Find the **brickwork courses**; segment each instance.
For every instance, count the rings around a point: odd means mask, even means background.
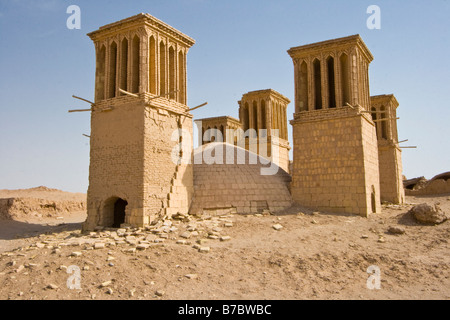
[[[371,97],[371,104],[372,118],[376,123],[376,127],[378,143],[380,179],[381,200],[387,202],[398,204],[404,203],[405,195],[402,176],[402,168],[401,149],[399,145],[397,127],[397,109],[399,105],[394,95],[380,95]]]
[[[200,136],[205,137],[210,129],[217,129],[223,136],[224,142],[215,142],[216,138],[209,136],[197,150],[193,150],[193,117],[187,104],[187,88],[186,59],[189,48],[196,43],[193,39],[148,14],[137,15],[102,27],[88,35],[94,42],[96,53],[96,73],[95,100],[91,112],[91,150],[87,207],[88,217],[83,226],[83,230],[94,230],[97,226],[116,227],[126,224],[141,227],[178,214],[255,213],[265,211],[278,212],[288,208],[294,203],[324,211],[352,213],[364,216],[381,211],[380,200],[398,203],[405,201],[401,186],[401,154],[397,136],[396,111],[398,104],[392,95],[370,97],[368,69],[373,56],[358,35],[292,48],[288,51],[294,63],[295,85],[295,111],[293,121],[293,162],[289,161],[289,149],[287,109],[290,100],[272,89],[254,91],[244,94],[239,102],[239,120],[228,116],[199,119]],[[276,168],[273,174],[262,174],[262,169]],[[245,155],[246,162],[242,163],[237,154]],[[199,155],[203,155],[203,162],[194,161]],[[248,161],[256,157],[256,164]]]
[[[304,205],[327,211],[352,213],[364,216],[381,211],[377,142],[375,125],[370,116],[364,113],[370,109],[368,73],[368,67],[373,57],[358,34],[356,35],[293,48],[288,51],[294,63],[296,104],[294,118],[291,122],[293,129],[293,138],[294,158],[291,191],[295,202]]]
[[[88,196],[88,217],[83,227],[87,230],[91,230],[97,226],[110,226],[125,223],[135,226],[144,226],[159,217],[177,212],[188,212],[193,192],[193,172],[192,165],[178,165],[172,159],[172,152],[181,141],[172,139],[172,133],[180,128],[192,134],[192,117],[187,110],[186,99],[186,55],[194,40],[148,14],[140,14],[103,27],[89,34],[95,45],[97,56],[96,89],[96,98],[91,117],[91,154]]]
[[[275,165],[275,174],[265,175],[261,174],[261,169],[269,167],[271,163],[255,154],[239,147],[224,143],[211,143],[195,150],[194,159],[204,158],[200,161],[195,161],[194,168],[194,178],[195,194],[191,210],[191,214],[201,214],[205,211],[214,211],[231,209],[230,212],[243,214],[258,213],[266,209],[274,213],[289,208],[292,204],[292,199],[288,188],[291,178],[285,171]]]

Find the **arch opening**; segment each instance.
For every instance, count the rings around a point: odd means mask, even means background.
[[[125,223],[126,209],[127,204],[128,206],[128,202],[124,200],[119,198],[119,199],[115,201],[114,206],[114,212],[112,228],[120,228],[121,224]]]
[[[135,36],[132,41],[132,88],[131,88],[133,93],[139,93],[140,81],[140,40],[138,36]]]
[[[342,54],[340,58],[340,70],[341,76],[342,96],[342,101],[343,105],[350,103],[350,99],[349,68],[348,58],[347,54]]]
[[[121,49],[121,53],[120,72],[120,89],[127,90],[128,90],[128,41],[125,37],[122,42]],[[118,94],[121,95],[125,95],[122,93]]]
[[[328,107],[331,108],[336,108],[336,102],[335,85],[335,81],[334,62],[334,58],[330,56],[327,60],[327,66],[328,86]]]
[[[321,76],[321,67],[320,62],[317,58],[313,63],[314,79],[314,105],[316,110],[322,109],[322,86],[321,81],[322,83]]]

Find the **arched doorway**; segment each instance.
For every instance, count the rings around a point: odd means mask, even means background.
[[[128,202],[122,199],[118,199],[114,204],[114,221],[112,227],[115,228],[120,228],[121,224],[125,223],[126,207],[128,204]]]

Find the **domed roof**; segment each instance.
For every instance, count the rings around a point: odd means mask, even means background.
[[[235,208],[237,213],[255,213],[264,209],[268,209],[275,212],[291,207],[292,199],[288,187],[291,180],[290,175],[278,166],[267,159],[239,147],[225,143],[210,143],[196,149],[194,153],[194,196],[191,210],[191,214],[202,214],[204,210]]]

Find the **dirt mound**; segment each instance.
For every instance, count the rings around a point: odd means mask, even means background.
[[[39,187],[27,189],[25,190],[32,191],[45,191],[49,192],[60,191],[62,191],[57,189],[53,189],[43,186],[39,186]]]
[[[82,211],[86,209],[86,195],[81,193],[75,193],[65,192],[57,189],[53,189],[43,186],[37,188],[13,190],[0,190],[0,220],[20,220],[32,217],[54,217],[73,212]]]

